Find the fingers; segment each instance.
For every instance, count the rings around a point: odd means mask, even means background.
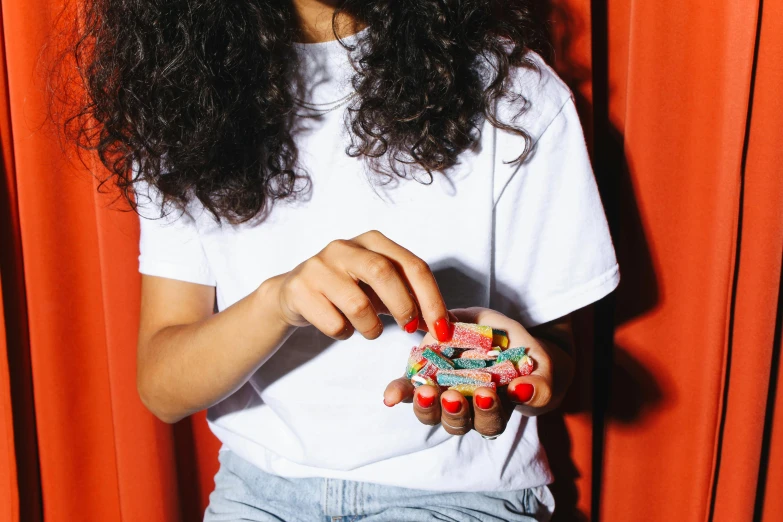
[[[507,419],[503,407],[499,398],[495,392],[488,388],[479,388],[475,393],[473,398],[474,424],[474,429],[484,436],[495,436],[499,435],[504,431]]]
[[[523,412],[529,415],[534,414],[539,414],[535,410],[546,408],[550,404],[552,397],[552,391],[551,382],[547,379],[539,375],[532,374],[525,377],[520,377],[514,380],[509,384],[507,392],[508,396],[511,401],[524,407]]]
[[[441,419],[441,410],[439,398],[439,391],[436,387],[428,385],[423,385],[415,389],[413,403],[413,407],[415,415],[423,424],[432,425],[437,425]]]
[[[440,421],[445,431],[453,435],[463,435],[472,429],[472,416],[470,406],[465,397],[460,393],[453,390],[447,390],[442,394],[440,399],[441,405],[441,417]]]
[[[533,360],[535,365],[533,372],[527,376],[517,378],[510,383],[506,391],[508,397],[514,404],[521,405],[523,413],[527,415],[538,415],[552,408],[553,390],[553,364],[549,351],[518,322],[496,311],[484,308],[469,308],[463,309],[451,310],[460,321],[490,325],[495,328],[505,329],[508,334],[510,346],[523,346],[528,348],[528,353]]]
[[[383,254],[363,248],[354,247],[354,252],[344,260],[346,271],[352,276],[368,285],[382,302],[401,327],[410,333],[414,332],[418,329],[419,313],[417,305],[395,263]]]
[[[414,387],[410,380],[404,377],[401,377],[390,382],[385,391],[383,401],[385,405],[390,407],[403,402],[410,402],[414,392]]]
[[[356,237],[353,241],[367,249],[383,255],[393,263],[405,281],[419,307],[419,311],[431,334],[440,341],[447,341],[451,338],[452,330],[447,309],[434,276],[427,263],[406,249],[376,231],[372,231]],[[372,285],[374,289],[387,305],[390,305],[381,294],[376,286]]]
[[[344,340],[348,338],[353,334],[354,330],[351,324],[346,318],[326,297],[319,293],[311,292],[306,298],[301,300],[300,313],[304,319],[327,336],[337,340]]]

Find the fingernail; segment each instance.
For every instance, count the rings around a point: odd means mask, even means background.
[[[515,396],[518,401],[523,403],[529,401],[532,397],[534,392],[534,388],[532,384],[526,383],[522,383],[517,385],[511,393]]]
[[[445,342],[449,341],[452,337],[453,331],[452,326],[446,318],[440,318],[434,322],[435,333],[437,337],[440,342]]]
[[[452,414],[457,414],[461,409],[463,403],[459,400],[453,401],[443,398],[442,401],[443,406],[446,410],[448,412]]]
[[[388,403],[387,402],[385,397],[384,396],[383,401],[384,405],[388,407],[391,407],[394,406]]]
[[[419,322],[419,318],[417,317],[410,321],[404,326],[404,330],[408,333],[414,333],[418,328]]]
[[[475,398],[476,405],[483,410],[487,410],[492,407],[494,403],[494,399],[490,396],[486,396],[476,395]]]
[[[425,396],[421,394],[417,394],[417,401],[420,407],[425,408],[425,409],[431,407],[435,400],[435,396]]]

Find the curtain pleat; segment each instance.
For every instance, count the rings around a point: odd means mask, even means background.
[[[539,428],[556,475],[557,520],[646,521],[775,521],[783,519],[783,393],[780,345],[780,282],[783,241],[783,67],[783,0],[660,1],[552,0],[544,5],[552,44],[549,59],[574,93],[612,226],[623,278],[615,298],[604,307],[578,313],[579,374],[561,411],[543,417]],[[49,0],[2,0],[0,51],[0,138],[3,174],[0,195],[0,503],[0,522],[120,521],[188,522],[200,520],[214,484],[219,444],[206,426],[204,411],[169,427],[156,419],[140,403],[135,384],[139,294],[137,217],[114,202],[114,194],[98,194],[95,181],[69,150],[64,154],[47,125],[43,79],[38,75],[39,53],[63,4]]]
[[[767,464],[761,462],[774,345],[781,264],[783,248],[783,146],[783,103],[778,99],[783,88],[783,75],[780,71],[783,60],[783,44],[780,1],[765,0],[758,17],[752,87],[745,140],[745,160],[743,165],[741,215],[738,225],[738,264],[735,268],[734,306],[729,367],[727,373],[726,404],[715,493],[713,520],[731,522],[741,520],[752,520],[754,516],[760,466]],[[783,482],[779,482],[767,491],[779,488]]]
[[[627,376],[612,383],[612,395],[632,403],[631,417],[619,418],[609,415],[606,427],[603,479],[601,486],[601,520],[677,520],[702,521],[709,515],[713,479],[720,455],[721,418],[727,362],[741,182],[742,155],[748,110],[758,7],[751,2],[632,2],[628,11],[618,9],[613,20],[623,24],[627,15],[628,27],[618,29],[629,40],[620,46],[622,60],[611,60],[609,96],[621,98],[622,126],[615,131],[622,135],[624,165],[619,196],[621,203],[618,244],[623,281],[617,293],[617,322],[614,356],[618,374]]]

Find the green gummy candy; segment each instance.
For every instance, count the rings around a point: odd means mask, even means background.
[[[423,352],[422,356],[429,361],[434,365],[440,369],[453,370],[454,368],[453,364],[447,359],[443,357],[439,354],[428,348]]]
[[[525,355],[527,351],[527,347],[518,347],[514,348],[510,348],[506,350],[501,352],[498,356],[496,360],[496,365],[504,361],[511,361],[514,363],[518,363],[521,358]]]
[[[456,375],[452,373],[438,373],[436,377],[438,384],[442,386],[452,386],[462,384],[471,384],[482,385],[487,384],[482,382],[463,375]]]
[[[455,348],[448,346],[444,346],[440,348],[440,352],[443,356],[451,358],[454,357],[456,350]]]
[[[487,361],[479,359],[463,359],[459,358],[453,360],[455,370],[456,369],[476,369],[485,368]]]

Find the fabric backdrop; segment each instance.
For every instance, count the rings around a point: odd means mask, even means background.
[[[783,234],[783,37],[783,0],[553,0],[541,8],[552,37],[548,57],[576,95],[619,256],[623,278],[618,292],[578,315],[580,373],[561,412],[544,417],[540,427],[556,476],[557,520],[646,521],[783,521],[783,390],[780,367],[781,321],[779,309]],[[2,153],[0,199],[0,522],[120,521],[199,521],[216,473],[218,445],[200,413],[171,427],[158,421],[140,404],[135,387],[135,342],[138,313],[137,218],[96,192],[93,180],[69,150],[62,150],[47,127],[43,81],[37,72],[42,47],[63,4],[53,0],[2,0],[0,51],[0,142]]]

